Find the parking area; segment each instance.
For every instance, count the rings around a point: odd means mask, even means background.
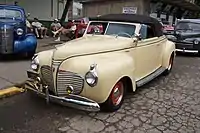
[[[0,132],[3,133],[46,133],[57,133],[61,132],[72,133],[92,133],[96,132],[100,133],[104,133],[108,132],[113,133],[172,133],[200,133],[200,62],[200,58],[192,55],[178,55],[175,60],[173,71],[168,77],[161,76],[150,83],[140,88],[133,94],[128,94],[122,107],[119,111],[112,113],[106,113],[102,112],[94,113],[90,113],[59,106],[54,104],[46,105],[44,100],[36,97],[31,97],[26,93],[7,98],[0,101],[0,119],[1,117],[0,126]]]

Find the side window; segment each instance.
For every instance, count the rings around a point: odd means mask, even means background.
[[[147,39],[150,38],[156,37],[155,34],[154,28],[152,26],[148,25],[147,28]]]
[[[146,39],[147,37],[147,25],[142,24],[140,31],[141,39]]]

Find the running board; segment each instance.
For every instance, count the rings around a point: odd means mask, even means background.
[[[155,71],[149,75],[137,81],[136,82],[136,87],[140,87],[149,82],[163,73],[166,69],[162,67],[159,68]]]

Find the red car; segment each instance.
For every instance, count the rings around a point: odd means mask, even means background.
[[[78,38],[83,36],[84,32],[87,27],[89,20],[88,18],[81,18],[79,19],[75,19],[74,21],[77,27],[75,38]]]
[[[173,34],[174,30],[174,26],[170,25],[170,23],[166,21],[167,22],[162,22],[163,28],[163,33],[169,35],[169,34]]]

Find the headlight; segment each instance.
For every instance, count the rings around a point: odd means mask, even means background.
[[[198,40],[194,40],[194,44],[197,44],[195,45],[199,44],[199,41]]]
[[[32,59],[31,64],[31,68],[36,71],[38,70],[39,66],[39,59],[37,54],[35,54]]]
[[[176,33],[177,35],[181,33],[179,31],[175,31],[175,35]]]
[[[98,81],[98,76],[96,70],[96,64],[94,64],[90,66],[90,70],[86,73],[85,78],[86,81],[88,85],[92,87],[96,86],[96,85]]]
[[[22,35],[23,33],[23,29],[19,28],[17,30],[17,35]]]

